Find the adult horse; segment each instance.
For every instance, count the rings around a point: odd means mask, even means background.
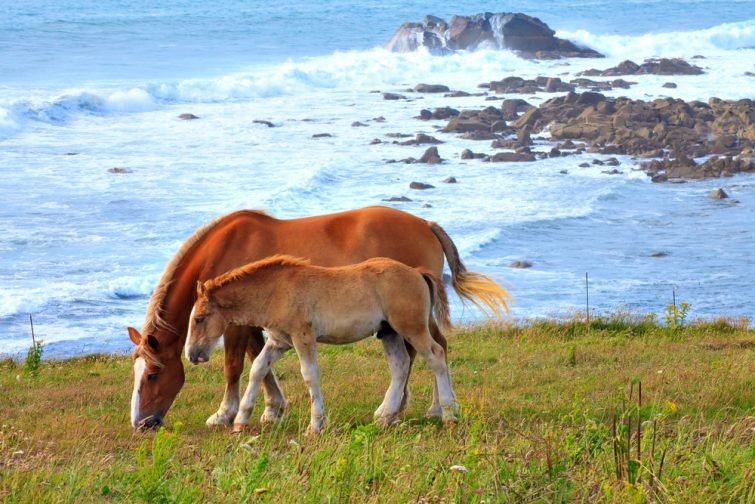
[[[133,353],[134,367],[134,387],[131,404],[131,423],[133,427],[151,428],[159,426],[183,385],[185,376],[181,356],[186,338],[190,312],[196,296],[196,284],[247,263],[277,254],[287,254],[310,259],[314,265],[337,266],[357,263],[372,257],[388,257],[441,277],[445,258],[450,266],[452,286],[462,298],[497,313],[506,308],[508,294],[487,275],[466,271],[454,243],[440,225],[386,206],[367,208],[298,219],[279,220],[260,211],[242,210],[219,217],[196,230],[183,244],[168,264],[150,300],[141,333],[130,326],[129,335],[136,347]],[[224,333],[225,363],[225,392],[219,410],[207,419],[207,425],[230,425],[239,409],[239,379],[243,369],[245,352],[252,362],[265,345],[261,327],[228,326]],[[286,408],[286,402],[274,374],[269,372],[262,385],[266,406],[260,421],[276,421]],[[429,325],[433,339],[446,350],[448,344],[433,319]],[[435,390],[428,416],[440,416],[442,412]],[[413,348],[407,348],[412,361],[416,353]]]

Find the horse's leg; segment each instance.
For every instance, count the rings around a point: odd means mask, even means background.
[[[310,424],[307,430],[307,436],[320,434],[323,424],[326,419],[322,397],[320,389],[320,379],[319,368],[317,358],[317,347],[315,338],[308,335],[302,337],[296,337],[292,338],[294,347],[299,357],[302,377],[310,392],[311,416]]]
[[[290,346],[273,340],[269,338],[261,351],[252,364],[249,377],[249,384],[240,403],[239,408],[234,420],[234,431],[241,431],[243,427],[249,423],[249,419],[260,388],[266,376],[270,373],[272,364],[276,362],[281,356]]]
[[[429,329],[433,339],[437,343],[443,348],[447,364],[447,340],[440,330],[434,318],[431,317],[429,321]],[[433,401],[425,416],[429,418],[432,417],[442,417],[442,407],[441,407],[438,395],[438,385],[436,381],[433,390]]]
[[[383,426],[387,426],[397,419],[399,413],[405,404],[406,392],[406,385],[408,377],[410,365],[410,359],[403,338],[393,331],[389,334],[384,334],[381,339],[385,350],[391,375],[391,381],[383,402],[375,413],[379,425]]]
[[[217,412],[210,416],[205,423],[209,426],[230,426],[239,408],[239,382],[244,366],[244,355],[249,338],[249,328],[234,326],[228,326],[224,332],[224,362],[225,390],[222,402]]]
[[[260,418],[260,423],[273,423],[278,422],[288,406],[274,371],[271,367],[262,383],[262,387],[265,400],[265,409]],[[251,332],[248,340],[247,355],[252,363],[255,361],[255,357],[260,354],[265,344],[261,328],[250,328]]]
[[[456,421],[455,415],[457,406],[455,400],[455,395],[452,388],[450,380],[450,374],[445,351],[441,345],[433,340],[429,330],[425,330],[413,333],[406,331],[405,337],[417,351],[428,363],[430,367],[434,372],[442,414],[443,422]]]

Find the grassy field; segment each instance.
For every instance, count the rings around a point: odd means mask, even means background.
[[[323,393],[330,422],[322,436],[312,439],[304,437],[309,412],[307,395],[293,351],[275,367],[291,405],[284,422],[260,429],[261,401],[249,431],[238,435],[206,428],[203,420],[215,410],[222,395],[222,354],[216,353],[209,364],[188,368],[186,384],[166,420],[168,425],[157,433],[133,434],[129,426],[129,403],[132,386],[131,358],[97,355],[62,361],[44,361],[35,375],[13,360],[0,363],[0,502],[142,501],[147,502],[238,502],[244,500],[288,502],[755,502],[755,332],[744,322],[699,323],[684,327],[664,327],[642,318],[618,315],[591,322],[536,322],[514,327],[467,327],[449,336],[452,377],[461,408],[459,423],[447,428],[422,416],[431,398],[431,376],[424,363],[418,362],[411,377],[412,401],[402,423],[381,431],[372,422],[372,411],[378,406],[389,380],[381,344],[374,339],[345,347],[320,347]]]

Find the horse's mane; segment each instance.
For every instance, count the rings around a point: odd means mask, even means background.
[[[261,260],[253,262],[247,264],[229,271],[205,282],[204,287],[208,290],[214,290],[234,281],[245,277],[264,269],[270,269],[276,267],[305,266],[310,264],[310,260],[283,254],[277,254]]]
[[[189,251],[212,229],[222,221],[235,214],[248,213],[269,216],[264,210],[241,210],[222,215],[201,226],[188,238],[184,242],[167,265],[158,284],[155,288],[149,302],[142,331],[142,334],[151,334],[161,328],[175,333],[176,329],[163,318],[164,313],[163,304],[167,296],[170,285],[178,268]]]

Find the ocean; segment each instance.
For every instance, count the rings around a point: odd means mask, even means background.
[[[463,148],[490,152],[489,142],[471,142],[436,130],[446,122],[415,120],[421,109],[449,105],[458,109],[490,106],[482,97],[453,98],[405,92],[419,83],[445,84],[455,91],[479,92],[478,84],[511,76],[558,76],[567,80],[580,70],[655,57],[682,57],[706,69],[701,76],[636,76],[637,85],[605,94],[650,100],[664,95],[693,100],[755,98],[755,38],[755,1],[591,1],[449,2],[384,1],[360,5],[345,1],[305,2],[259,5],[255,2],[27,0],[23,2],[0,1],[0,247],[0,355],[21,356],[30,345],[29,313],[33,316],[36,337],[45,341],[47,357],[130,350],[126,325],[141,326],[149,297],[169,259],[192,230],[215,216],[242,208],[259,208],[284,219],[379,204],[390,205],[440,223],[454,239],[469,269],[490,273],[514,295],[513,319],[568,316],[585,308],[585,273],[589,274],[590,304],[594,314],[617,310],[663,314],[673,297],[691,304],[690,317],[755,317],[755,177],[745,175],[679,184],[653,184],[629,156],[618,156],[620,175],[605,175],[603,166],[576,167],[581,163],[610,156],[588,154],[523,163],[492,163],[459,159]],[[606,59],[524,60],[506,51],[485,50],[442,57],[426,53],[392,54],[379,48],[400,24],[431,14],[448,19],[454,14],[508,11],[537,15],[561,36],[605,53]],[[392,164],[386,160],[420,156],[425,147],[372,142],[394,132],[438,136],[442,165]],[[452,316],[458,323],[480,320],[482,315],[453,299]],[[705,197],[715,187],[723,187],[737,203]],[[409,100],[386,101],[378,91],[405,94]],[[436,186],[427,192],[408,189],[412,180]],[[536,105],[553,95],[540,93],[521,97]],[[531,261],[531,269],[510,268],[512,261]],[[392,196],[409,196],[410,202],[385,202]],[[200,120],[181,121],[181,113],[194,113]],[[550,150],[550,143],[536,139],[539,150]],[[441,183],[447,176],[457,177],[458,184]],[[676,82],[676,90],[661,87],[666,81]]]

